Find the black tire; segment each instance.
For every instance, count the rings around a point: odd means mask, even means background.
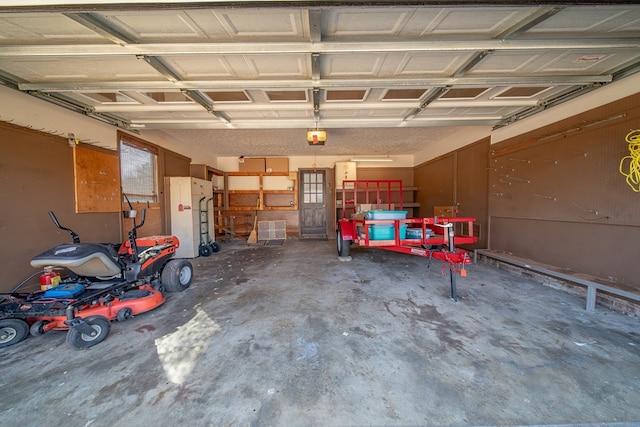
[[[207,245],[201,245],[199,248],[199,255],[203,257],[207,257],[211,255],[213,251],[212,250],[211,246]]]
[[[116,316],[116,320],[119,321],[123,321],[131,319],[133,315],[132,309],[128,307],[124,307],[117,312]]]
[[[188,260],[182,259],[173,259],[166,264],[161,275],[161,282],[165,290],[169,292],[178,292],[186,290],[190,286],[193,275],[193,269],[191,264]]]
[[[350,253],[350,249],[351,241],[349,240],[345,240],[342,238],[342,234],[339,228],[338,227],[337,236],[337,249],[339,257],[348,257]]]
[[[212,242],[210,245],[213,253],[216,253],[220,251],[221,249],[221,248],[220,244],[216,242]]]
[[[29,325],[25,321],[18,319],[4,319],[0,321],[0,348],[13,345],[25,339],[29,332]]]
[[[43,320],[39,320],[32,324],[29,330],[30,334],[33,336],[40,336],[44,334],[45,332],[43,328],[50,321]]]
[[[91,347],[103,341],[109,334],[111,323],[105,316],[89,316],[83,320],[95,331],[91,335],[84,334],[77,328],[71,327],[67,334],[66,339],[67,343],[76,349],[82,349]]]

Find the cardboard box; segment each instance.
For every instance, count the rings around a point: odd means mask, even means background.
[[[439,217],[449,218],[456,217],[456,206],[434,206],[434,216]]]
[[[356,205],[358,206],[357,212],[366,212],[374,210],[394,210],[394,204],[388,204],[384,203],[382,204],[360,204]]]
[[[289,172],[289,163],[288,158],[266,158],[265,166],[266,168],[266,172]]]
[[[239,172],[265,172],[266,166],[265,158],[244,158],[242,163],[239,163]]]

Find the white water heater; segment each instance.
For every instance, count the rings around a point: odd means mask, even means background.
[[[206,240],[207,232],[211,242],[215,242],[213,207],[212,209],[213,188],[212,182],[192,177],[165,177],[165,204],[168,215],[167,221],[170,234],[178,237],[180,245],[175,254],[175,258],[194,258],[199,256],[199,251],[201,236]]]

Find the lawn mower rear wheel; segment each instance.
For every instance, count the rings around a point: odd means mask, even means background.
[[[25,321],[18,319],[2,319],[0,322],[0,348],[9,346],[17,343],[25,339],[29,332],[29,325]]]

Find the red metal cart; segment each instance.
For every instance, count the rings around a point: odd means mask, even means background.
[[[444,218],[440,217],[420,218],[402,218],[402,180],[344,180],[342,189],[342,214],[337,226],[337,247],[339,256],[345,257],[349,256],[351,246],[372,247],[439,260],[449,269],[451,284],[451,298],[457,302],[456,281],[456,274],[467,275],[463,265],[471,263],[468,252],[455,246],[477,243],[477,238],[474,234],[474,217],[462,217]],[[374,209],[368,213],[360,211],[362,207]],[[383,217],[387,212],[390,219],[369,219]],[[400,217],[395,218],[394,212],[400,213]],[[383,214],[375,216],[376,209]],[[386,207],[388,211],[379,211]],[[384,231],[376,233],[377,229]]]

